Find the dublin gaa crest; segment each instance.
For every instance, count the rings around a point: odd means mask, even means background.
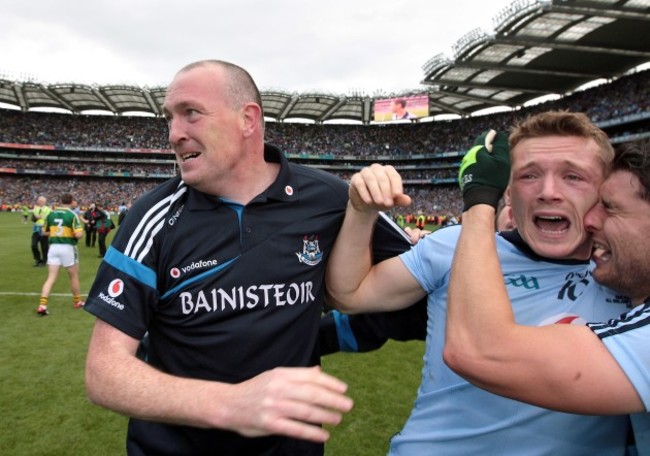
[[[311,266],[314,266],[321,262],[322,258],[322,253],[320,250],[319,245],[318,236],[313,235],[309,237],[306,235],[303,239],[303,247],[302,252],[295,252],[300,262],[304,263]]]

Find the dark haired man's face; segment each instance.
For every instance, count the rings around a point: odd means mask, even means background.
[[[607,178],[600,189],[600,202],[585,215],[585,224],[588,230],[593,232],[594,249],[592,255],[597,267],[593,272],[594,278],[600,283],[625,294],[640,302],[650,296],[650,243],[647,238],[650,232],[650,203],[640,197],[642,187],[638,178],[628,171],[616,171]]]

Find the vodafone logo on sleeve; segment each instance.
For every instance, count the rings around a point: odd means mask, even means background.
[[[113,279],[115,280],[111,281],[108,287],[108,293],[110,297],[115,298],[119,296],[123,293],[124,289],[124,282],[120,279]]]
[[[107,291],[107,295],[102,292],[99,293],[98,297],[106,303],[115,308],[119,310],[124,310],[124,304],[114,299],[118,297],[123,293],[124,289],[124,282],[120,279],[114,279],[109,283]]]

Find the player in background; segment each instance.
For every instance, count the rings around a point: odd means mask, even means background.
[[[69,276],[74,308],[81,308],[84,304],[80,294],[79,271],[79,257],[77,247],[77,242],[83,235],[83,227],[78,217],[70,207],[73,201],[72,194],[66,193],[61,196],[61,204],[48,214],[44,226],[44,233],[49,239],[49,247],[47,261],[48,275],[42,287],[40,301],[37,310],[37,315],[44,316],[49,315],[48,306],[48,301],[51,290],[57,279],[61,267],[65,268]]]

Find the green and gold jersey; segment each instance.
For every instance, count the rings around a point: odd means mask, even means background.
[[[66,244],[77,245],[77,240],[74,234],[83,231],[81,223],[76,214],[68,207],[59,207],[48,214],[45,224],[45,232],[49,233],[49,244]]]

